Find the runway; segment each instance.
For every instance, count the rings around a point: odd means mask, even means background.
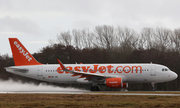
[[[0,94],[80,94],[97,95],[133,95],[156,96],[180,96],[180,91],[146,91],[103,91],[93,92],[89,90],[85,90],[76,88],[68,87],[62,87],[50,85],[48,85],[44,83],[40,83],[39,85],[35,85],[34,83],[22,83],[21,81],[15,82],[13,80],[10,80],[6,81],[0,81]]]
[[[149,92],[145,91],[147,92],[141,91],[137,91],[139,92],[117,92],[119,93],[115,92],[116,93],[110,92],[101,92],[97,93],[99,92],[96,93],[90,92],[86,94],[97,95],[130,95],[137,96],[135,95],[140,96],[180,96],[180,92],[173,93],[169,91],[165,92],[163,91],[153,92]]]
[[[78,90],[74,91],[73,90],[71,91],[14,91],[0,92],[0,94],[81,94],[96,95],[132,95],[136,96],[134,95],[141,96],[180,96],[180,92],[178,91],[161,91],[149,92],[145,91],[131,92],[133,91],[128,92],[124,92],[114,91],[116,92],[110,91],[106,91],[92,92],[88,90],[82,90],[76,91]]]
[[[84,94],[87,92],[83,91],[12,91],[8,92],[0,92],[1,93],[7,94],[5,93],[10,94]]]

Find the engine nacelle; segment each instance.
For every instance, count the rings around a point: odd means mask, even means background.
[[[114,88],[127,88],[128,87],[128,83],[124,83],[122,82],[122,78],[106,78],[106,82],[105,83],[107,87]]]

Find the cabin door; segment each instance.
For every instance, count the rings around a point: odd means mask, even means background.
[[[42,66],[38,66],[37,73],[37,75],[38,79],[42,79],[43,75],[43,67]]]
[[[151,67],[150,72],[150,76],[156,76],[156,67],[153,65],[149,66]]]

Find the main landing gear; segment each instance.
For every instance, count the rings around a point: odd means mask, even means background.
[[[98,86],[91,86],[90,89],[92,91],[99,91],[100,89],[100,87]]]
[[[155,86],[155,82],[153,82],[151,83],[152,87],[152,91],[155,91],[156,90]]]
[[[91,91],[99,91],[100,90],[100,86],[99,88],[98,83],[92,83],[92,86],[90,88]]]

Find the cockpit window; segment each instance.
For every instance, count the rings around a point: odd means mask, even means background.
[[[168,71],[168,69],[167,68],[163,68],[162,71]]]

